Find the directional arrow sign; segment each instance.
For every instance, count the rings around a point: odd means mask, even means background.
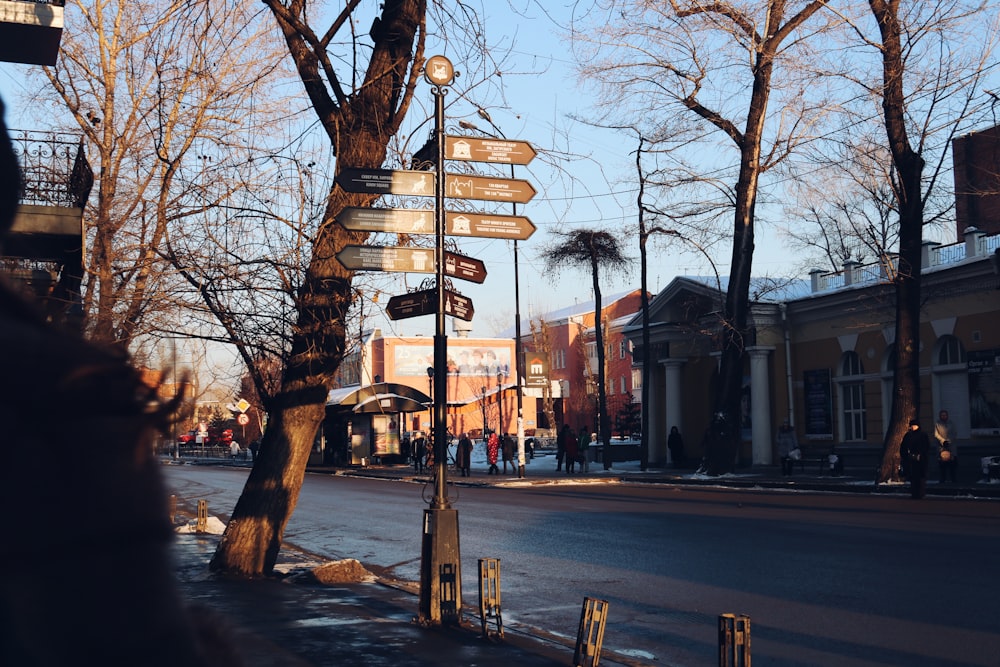
[[[433,314],[437,312],[437,295],[435,289],[429,289],[391,297],[387,306],[387,315],[393,320],[403,319],[422,315]],[[448,289],[444,290],[445,314],[467,321],[471,321],[474,314],[474,309],[471,299]]]
[[[435,290],[425,290],[406,294],[394,296],[389,299],[386,309],[387,314],[392,321],[434,313],[436,309],[436,300]]]
[[[455,253],[445,251],[445,268],[444,272],[447,276],[466,280],[480,284],[484,282],[487,274],[485,264],[480,260]]]
[[[434,209],[389,209],[345,207],[336,218],[337,222],[346,229],[356,231],[419,234],[435,234]]]
[[[387,194],[425,196],[435,196],[435,175],[425,171],[342,168],[334,181],[347,192],[382,195]]]
[[[527,165],[538,154],[529,143],[524,141],[447,135],[445,141],[445,157],[450,160],[471,161],[520,165]]]
[[[435,253],[433,249],[364,245],[348,245],[336,255],[339,262],[348,270],[370,271],[391,271],[421,273],[436,273]],[[450,277],[462,279],[483,284],[487,274],[485,265],[481,260],[450,252],[445,252],[445,274]]]
[[[532,199],[537,192],[528,181],[521,179],[511,179],[461,174],[446,173],[445,178],[446,196],[454,198],[471,199],[512,203],[526,203]]]
[[[337,259],[347,270],[378,271],[392,271],[426,273],[433,273],[435,269],[434,253],[433,249],[419,248],[395,247],[360,245],[348,245],[337,254]]]
[[[515,240],[524,240],[528,238],[536,231],[536,227],[527,217],[496,214],[476,213],[453,211],[446,211],[446,234],[452,235]]]

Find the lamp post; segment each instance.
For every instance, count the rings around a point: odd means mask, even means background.
[[[488,429],[487,416],[486,393],[487,389],[484,384],[481,389],[481,400],[482,418],[483,428],[482,426],[484,444],[485,442]]]
[[[502,389],[503,373],[499,366],[496,374],[497,380],[498,406],[498,432],[502,438],[505,433],[503,426],[503,387]]]
[[[446,440],[447,372],[447,339],[445,331],[445,294],[444,285],[445,263],[445,171],[444,97],[456,74],[451,62],[445,56],[435,55],[427,59],[423,76],[431,85],[434,98],[434,133],[437,147],[435,165],[435,240],[436,298],[437,302],[433,351],[434,366],[429,369],[429,379],[433,384],[433,431],[435,480],[433,497],[424,513],[422,546],[419,614],[423,622],[439,624],[459,624],[461,620],[461,566],[457,510],[452,507],[447,496],[447,445]]]
[[[518,477],[522,479],[525,475],[525,444],[523,420],[523,405],[522,372],[523,356],[521,334],[521,324],[519,288],[518,251],[518,241],[514,238],[513,245],[513,254],[515,277],[514,283],[515,305],[515,374],[517,417],[517,439]],[[477,107],[477,115],[488,123],[500,138],[506,139],[505,133],[495,124],[487,111],[481,107]],[[466,121],[460,121],[460,126],[494,137],[481,129],[473,123]],[[512,202],[512,214],[517,216],[517,203]],[[511,163],[511,178],[515,176],[514,165]]]

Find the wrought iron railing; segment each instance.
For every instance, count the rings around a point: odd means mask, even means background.
[[[9,134],[22,171],[22,204],[30,204],[84,208],[93,183],[93,173],[85,155],[82,137],[76,133],[10,129]]]

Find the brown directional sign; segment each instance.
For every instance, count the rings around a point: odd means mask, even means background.
[[[446,173],[445,178],[446,197],[512,203],[527,203],[538,193],[528,181],[521,179],[511,179],[462,174]]]
[[[445,141],[445,157],[450,160],[469,161],[523,165],[530,163],[537,153],[529,143],[524,141],[447,135]]]
[[[417,234],[435,234],[434,209],[410,209],[345,207],[335,219],[346,229],[354,231]],[[526,240],[537,230],[528,217],[497,214],[457,211],[446,211],[446,235],[515,240]]]
[[[444,272],[446,276],[463,279],[480,284],[484,282],[487,274],[485,264],[480,260],[455,253],[445,251],[445,268]]]
[[[350,270],[373,271],[391,271],[425,273],[435,273],[435,253],[433,249],[366,245],[348,245],[337,254],[337,258],[344,267]]]
[[[334,181],[347,192],[382,195],[387,194],[423,196],[435,196],[435,175],[426,171],[342,168]]]
[[[339,262],[348,270],[368,271],[391,271],[421,273],[436,273],[435,250],[426,248],[417,248],[367,245],[348,245],[336,255]],[[483,284],[487,274],[485,264],[480,260],[451,252],[445,252],[445,267],[444,272],[446,276]]]
[[[393,320],[404,319],[434,313],[436,309],[436,300],[435,290],[425,290],[406,294],[394,296],[389,299],[386,309],[387,316]]]
[[[437,312],[437,294],[435,289],[429,289],[391,297],[387,305],[387,314],[391,320],[403,319],[422,315],[433,314]],[[471,299],[448,289],[444,290],[445,314],[467,321],[471,321],[474,314],[474,309]]]
[[[390,209],[347,207],[335,218],[345,229],[356,231],[421,234],[431,234],[435,233],[434,209]]]
[[[485,238],[494,238],[514,240],[524,240],[528,238],[536,231],[536,227],[527,217],[507,215],[453,211],[446,211],[446,234],[458,236],[465,236]]]

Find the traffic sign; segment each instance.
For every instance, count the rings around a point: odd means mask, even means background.
[[[435,196],[435,175],[425,171],[407,170],[364,169],[350,168],[344,167],[335,178],[336,183],[347,192],[380,195],[390,194],[420,196]]]
[[[527,203],[538,193],[527,180],[491,177],[463,174],[445,173],[445,193],[447,197],[513,203]]]
[[[367,245],[348,245],[336,255],[339,262],[348,270],[370,271],[392,271],[422,273],[436,273],[435,253],[434,249]],[[485,264],[480,260],[451,252],[445,252],[445,263],[444,272],[448,277],[458,278],[478,283],[484,283],[487,273]]]
[[[537,230],[528,217],[497,214],[475,213],[456,211],[446,211],[446,234],[458,236],[465,236],[514,240],[524,240],[528,238]]]
[[[391,320],[395,320],[437,313],[437,296],[436,289],[429,289],[391,297],[387,305],[387,314]],[[444,289],[445,314],[467,321],[471,321],[474,314],[474,308],[471,299],[456,292]]]
[[[337,222],[346,229],[356,231],[417,234],[434,234],[435,230],[434,209],[387,209],[352,207],[346,207],[336,217]]]
[[[433,273],[435,269],[434,249],[365,245],[348,245],[335,256],[347,270],[378,271],[393,271],[423,273]]]
[[[445,158],[450,160],[469,161],[518,165],[528,165],[538,153],[528,142],[516,140],[445,135]]]

